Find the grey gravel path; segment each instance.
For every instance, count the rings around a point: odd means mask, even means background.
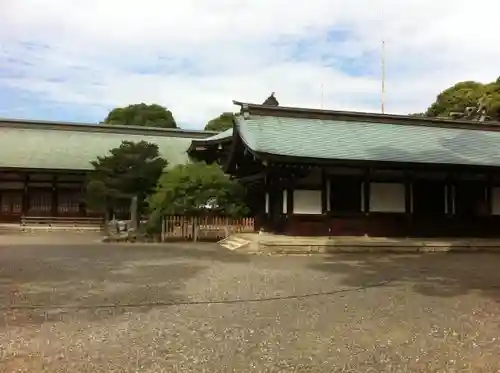
[[[226,251],[214,245],[122,246],[94,245],[20,246],[0,246],[0,304],[4,307],[49,304],[84,308],[31,310],[27,309],[9,310],[0,322],[0,372],[346,372],[500,372],[500,255],[482,254],[435,254],[423,256],[388,255],[318,256],[247,256]],[[352,291],[301,298],[246,303],[185,305],[186,302],[284,297],[294,294],[326,293],[345,289]],[[157,302],[183,304],[158,307],[85,308],[89,306],[116,304],[125,305]],[[361,286],[389,281],[383,286],[354,291]]]

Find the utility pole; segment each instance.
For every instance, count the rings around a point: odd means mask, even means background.
[[[385,112],[385,42],[383,39],[382,43],[381,56],[381,73],[382,77],[381,86],[381,111],[383,115]]]

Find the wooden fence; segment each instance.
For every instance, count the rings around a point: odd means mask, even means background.
[[[242,218],[238,219],[216,216],[189,217],[179,216],[164,216],[162,223],[162,228],[161,241],[179,240],[204,241],[217,241],[223,239],[232,234],[237,233],[250,233],[255,231],[255,227],[254,218]]]

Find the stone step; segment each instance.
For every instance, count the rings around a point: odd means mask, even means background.
[[[239,238],[247,239],[251,245],[242,246],[245,251],[251,252],[291,254],[300,253],[308,254],[317,253],[414,253],[439,252],[500,252],[500,239],[474,238],[401,238],[379,237],[327,237],[284,236],[278,235],[253,233],[255,234],[238,234]],[[237,244],[228,244],[233,249]]]
[[[500,245],[500,239],[468,238],[402,238],[366,237],[326,237],[283,236],[267,234],[265,235],[256,235],[256,239],[261,243],[268,245],[294,245],[328,245],[335,246],[342,245],[365,246],[419,246],[423,245],[432,246],[446,246],[453,245],[457,246],[476,245],[487,245],[485,246]]]
[[[307,239],[271,240],[259,240],[260,244],[268,246],[328,246],[332,247],[341,246],[364,247],[440,247],[468,247],[477,246],[481,247],[485,246],[490,247],[500,247],[500,241],[496,240],[441,240],[443,241],[435,240],[431,241],[423,240],[404,240],[384,241],[372,240],[374,241],[342,240],[311,240]]]
[[[250,241],[241,238],[236,236],[230,236],[218,242],[219,245],[223,247],[232,251],[239,249],[250,243]]]

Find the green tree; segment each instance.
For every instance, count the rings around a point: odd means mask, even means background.
[[[156,226],[163,215],[198,215],[206,213],[213,213],[231,216],[243,216],[249,212],[244,202],[245,190],[240,184],[232,180],[216,165],[208,165],[204,163],[191,163],[193,164],[178,165],[161,176],[156,193],[149,200],[151,215],[150,223]]]
[[[228,129],[233,127],[233,122],[234,114],[230,112],[224,112],[219,116],[210,120],[205,126],[205,130],[210,131],[215,131],[222,132]]]
[[[137,142],[123,141],[119,147],[110,150],[110,154],[91,162],[94,172],[90,175],[87,187],[87,201],[90,208],[96,211],[106,212],[130,204],[132,197],[137,196],[139,209],[138,216],[144,208],[145,199],[153,192],[164,169],[168,162],[160,157],[157,145],[143,141]]]
[[[142,103],[112,109],[104,121],[104,123],[109,124],[152,127],[171,128],[177,128],[176,122],[171,111],[164,107],[156,104],[149,105]]]
[[[498,80],[487,84],[471,81],[466,81],[458,83],[439,94],[435,102],[427,109],[426,116],[432,117],[436,117],[440,116],[447,117],[453,112],[463,113],[467,107],[476,107],[479,101],[483,99],[488,117],[495,120],[500,120],[500,83]]]

